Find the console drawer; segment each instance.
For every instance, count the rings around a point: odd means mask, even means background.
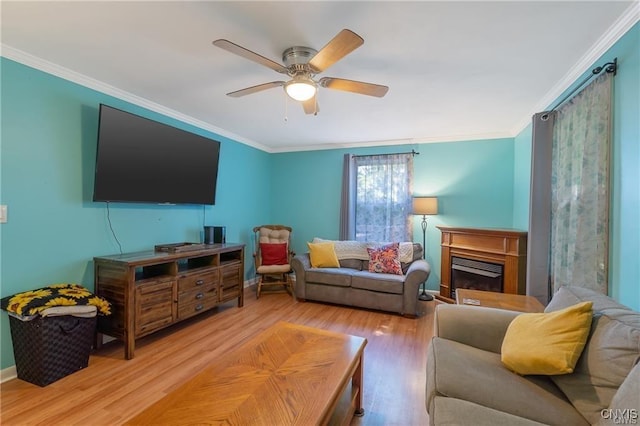
[[[200,288],[201,289],[206,286],[217,285],[219,279],[218,270],[214,270],[206,273],[201,273],[190,275],[184,275],[179,278],[178,283],[178,292],[180,293]]]
[[[182,292],[178,294],[178,319],[184,319],[216,306],[218,301],[218,289],[217,285],[211,284],[199,286],[188,291]]]
[[[182,292],[178,294],[178,301],[179,305],[192,303],[206,300],[210,299],[217,300],[217,286],[213,285],[208,285],[201,287],[195,288],[188,291]]]
[[[210,309],[216,306],[218,302],[214,299],[210,298],[206,298],[192,302],[179,304],[178,311],[178,319],[185,319]]]

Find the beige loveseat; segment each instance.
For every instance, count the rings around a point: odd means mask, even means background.
[[[537,425],[640,424],[640,313],[630,310],[604,295],[576,287],[564,287],[557,292],[547,307],[546,312],[558,310],[585,301],[593,301],[593,317],[590,335],[573,373],[553,376],[520,376],[506,369],[501,362],[500,351],[504,335],[510,322],[519,313],[505,310],[455,305],[440,305],[436,308],[435,335],[428,350],[426,388],[426,403],[431,425]]]
[[[298,300],[310,300],[394,312],[410,317],[416,316],[419,289],[420,285],[428,279],[430,272],[430,266],[422,257],[422,245],[413,243],[401,245],[402,256],[400,257],[403,275],[368,272],[368,256],[366,248],[379,245],[375,243],[365,243],[353,241],[334,241],[336,254],[340,264],[340,268],[312,268],[309,253],[298,255],[293,258],[291,266],[295,273],[295,293]]]

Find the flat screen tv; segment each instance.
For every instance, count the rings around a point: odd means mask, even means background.
[[[215,204],[220,146],[220,142],[101,104],[99,114],[99,125],[93,200],[112,202],[133,202],[166,204]]]

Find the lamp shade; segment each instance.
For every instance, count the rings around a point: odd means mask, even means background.
[[[413,214],[418,215],[436,215],[438,212],[438,202],[437,197],[413,197]]]

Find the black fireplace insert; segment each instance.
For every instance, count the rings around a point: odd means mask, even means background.
[[[503,274],[504,266],[501,264],[492,263],[470,259],[452,256],[451,261],[451,297],[455,299],[457,288],[498,292],[503,292]]]

